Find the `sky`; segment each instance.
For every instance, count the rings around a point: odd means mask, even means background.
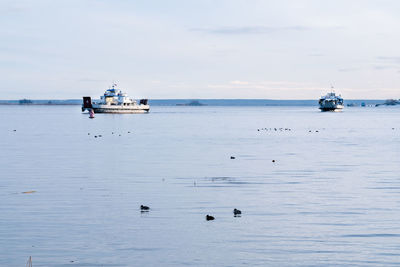
[[[28,0],[0,0],[0,99],[77,99],[85,95],[98,97],[114,82],[132,97],[156,99],[174,98],[275,99],[316,99],[330,90],[331,86],[346,99],[377,99],[400,98],[400,0],[339,0],[331,1],[309,0],[167,0]]]

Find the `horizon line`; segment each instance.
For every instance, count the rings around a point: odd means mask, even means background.
[[[149,100],[259,100],[280,101],[315,101],[319,99],[285,99],[265,98],[146,98]],[[41,100],[56,101],[77,100],[82,100],[82,98],[60,98],[56,99],[46,98],[37,99],[33,98],[19,98],[17,99],[0,99],[0,101],[17,101],[26,99],[27,100],[39,101]],[[378,100],[383,101],[381,100],[398,99],[396,98],[384,98],[386,99],[380,98],[351,98],[347,99],[343,99],[346,101],[351,100]],[[94,98],[92,99],[96,99],[98,98]],[[139,99],[141,98],[136,98]]]

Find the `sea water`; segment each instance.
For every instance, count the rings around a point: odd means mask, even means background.
[[[0,266],[24,266],[30,255],[34,266],[260,266],[387,266],[400,264],[400,107],[346,107],[343,112],[320,112],[314,107],[154,107],[149,114],[96,114],[95,119],[89,119],[87,114],[81,114],[79,106],[0,106]],[[233,208],[242,210],[242,217],[233,217]],[[140,212],[141,204],[150,206],[150,212]],[[205,221],[206,214],[214,216],[214,221]]]

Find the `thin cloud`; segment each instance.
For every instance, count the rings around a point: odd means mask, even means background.
[[[244,35],[269,34],[287,32],[304,32],[314,30],[340,30],[345,28],[341,26],[317,27],[311,27],[299,25],[294,26],[275,27],[269,26],[231,26],[221,27],[199,28],[189,28],[190,31],[207,33],[210,34],[233,35]]]
[[[378,62],[373,67],[374,70],[381,70],[396,69],[398,70],[400,66],[400,57],[398,56],[380,56],[376,58]]]
[[[340,72],[349,72],[356,71],[360,70],[360,68],[341,68],[337,70]]]
[[[10,2],[10,5],[8,5],[0,6],[0,14],[5,15],[13,15],[24,12],[30,10],[30,6],[29,4],[17,3]]]
[[[201,32],[213,34],[239,35],[250,34],[269,34],[277,32],[300,32],[309,30],[312,28],[301,26],[278,27],[256,26],[245,26],[243,27],[227,27],[205,28],[191,28],[190,31]]]
[[[217,84],[208,84],[207,87],[217,89],[241,89],[266,90],[270,89],[275,90],[291,90],[295,89],[308,90],[314,90],[317,88],[315,85],[307,83],[301,83],[286,81],[259,81],[255,82],[247,81],[241,81],[235,80],[237,81],[231,81],[227,83]]]
[[[242,81],[236,80],[235,81],[231,81],[230,84],[241,85],[247,85],[250,83],[246,81]]]
[[[325,55],[321,53],[320,53],[312,53],[308,55],[311,57],[321,57]]]
[[[107,80],[101,79],[86,78],[82,78],[76,81],[81,82],[104,82]]]
[[[400,64],[400,57],[398,56],[381,56],[376,58],[380,61],[383,61],[393,63]]]
[[[383,70],[396,68],[394,66],[384,65],[375,65],[373,68],[376,70]]]

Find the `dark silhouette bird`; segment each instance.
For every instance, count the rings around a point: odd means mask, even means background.
[[[275,160],[272,160],[272,162],[275,162]]]
[[[235,208],[233,211],[234,216],[237,216],[242,214],[243,213],[239,210]]]
[[[140,207],[141,211],[148,211],[151,209],[147,206],[141,205]]]
[[[208,221],[216,219],[214,218],[216,217],[214,217],[210,215],[206,215],[206,220]]]
[[[235,157],[233,156],[231,156],[230,159],[235,159]]]

